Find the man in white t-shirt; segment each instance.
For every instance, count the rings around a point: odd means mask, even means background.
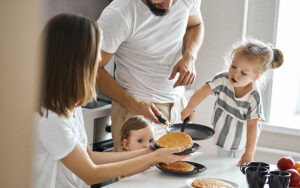
[[[202,42],[203,34],[203,24],[200,9],[201,0],[114,0],[109,6],[105,8],[97,22],[103,31],[101,48],[102,60],[100,63],[98,71],[97,84],[98,89],[113,100],[112,109],[112,132],[116,151],[120,149],[120,133],[121,127],[126,120],[133,115],[138,114],[142,115],[155,123],[159,123],[155,115],[159,116],[163,115],[172,123],[180,122],[180,113],[186,103],[184,96],[185,86],[193,84],[195,79],[195,61]],[[114,54],[116,66],[115,79],[104,70],[104,66],[107,64]],[[157,124],[154,128],[154,135],[157,137],[165,133],[164,127]]]

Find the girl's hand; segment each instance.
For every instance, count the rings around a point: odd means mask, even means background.
[[[163,163],[168,164],[177,161],[179,161],[185,158],[191,156],[189,155],[181,155],[173,154],[180,152],[184,150],[184,148],[162,148],[153,152],[155,155],[155,159],[156,157],[155,163]],[[155,165],[154,163],[153,165]]]
[[[185,120],[188,116],[190,120],[188,121],[192,121],[192,120],[194,116],[194,109],[190,108],[186,107],[188,108],[184,108],[186,109],[182,110],[181,115],[181,120],[184,121],[184,118]]]
[[[242,156],[238,164],[238,166],[241,166],[243,164],[248,164],[248,163],[253,161],[253,155],[249,153],[247,153],[245,152]]]

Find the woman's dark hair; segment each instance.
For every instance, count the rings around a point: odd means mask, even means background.
[[[47,24],[43,32],[43,58],[42,60],[44,68],[43,75],[40,107],[39,111],[42,116],[44,112],[43,109],[52,111],[60,115],[68,116],[69,111],[72,111],[75,107],[80,106],[86,103],[96,96],[95,89],[96,77],[98,65],[97,58],[100,50],[99,47],[101,32],[96,22],[83,16],[68,14],[61,14],[52,18]]]

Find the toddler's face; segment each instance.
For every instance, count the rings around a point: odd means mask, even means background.
[[[247,58],[242,56],[239,56],[234,58],[231,65],[229,69],[229,79],[231,84],[235,87],[245,87],[247,86],[254,81],[255,81],[258,79],[258,75],[255,71],[255,66],[256,64]]]
[[[123,144],[124,148],[128,151],[136,150],[149,147],[150,142],[154,140],[153,138],[154,138],[152,131],[150,127],[145,127],[145,128],[137,130],[131,130],[129,136],[129,138],[123,140]]]

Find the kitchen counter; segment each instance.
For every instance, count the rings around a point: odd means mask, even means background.
[[[185,159],[185,161],[197,162],[207,167],[207,169],[201,173],[196,174],[191,176],[183,176],[168,174],[160,170],[156,167],[152,167],[149,169],[139,174],[129,177],[123,178],[119,181],[109,185],[105,187],[110,188],[123,188],[128,187],[132,188],[149,187],[162,187],[183,188],[188,186],[185,183],[185,181],[191,178],[215,178],[227,180],[234,182],[239,185],[239,187],[243,188],[247,187],[246,177],[241,173],[239,168],[237,165],[239,159],[225,158],[219,158],[216,156],[205,154],[198,152],[194,152],[190,158]]]
[[[240,188],[247,188],[248,186],[246,181],[246,177],[241,173],[239,168],[237,165],[239,159],[225,158],[220,158],[216,156],[212,155],[204,154],[200,152],[194,152],[190,158],[185,159],[185,161],[197,162],[207,167],[207,169],[201,173],[196,174],[191,176],[183,176],[168,174],[160,170],[155,166],[143,172],[130,177],[123,178],[119,181],[104,187],[107,188],[128,188],[126,187],[135,188],[141,188],[139,187],[148,188],[160,187],[163,188],[167,187],[178,188],[184,188],[188,187],[185,183],[186,180],[193,178],[214,178],[226,180],[231,181],[239,185]],[[265,185],[265,188],[270,186]]]

